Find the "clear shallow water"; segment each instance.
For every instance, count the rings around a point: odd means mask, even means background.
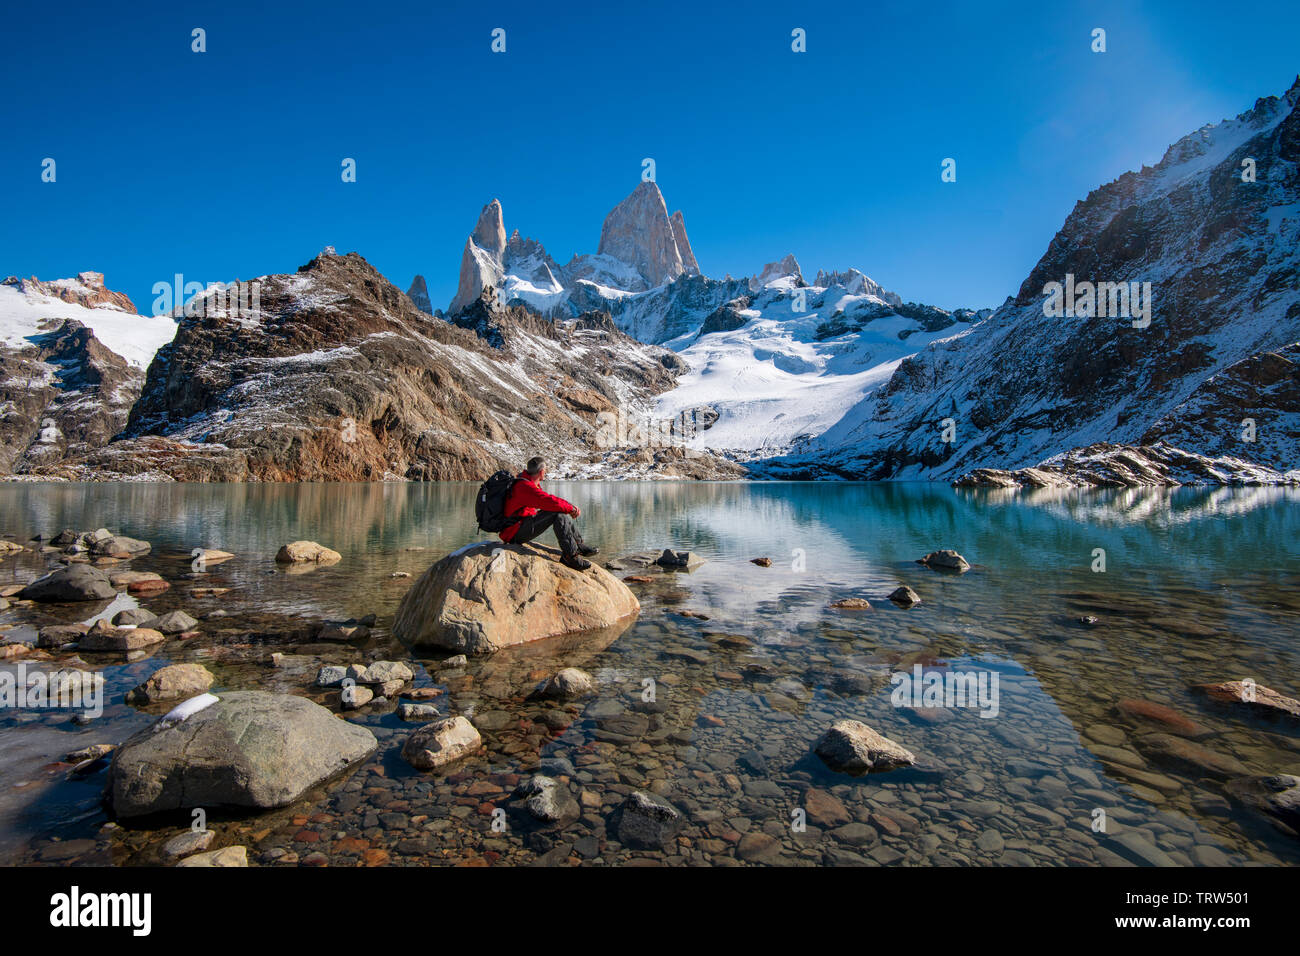
[[[472,714],[488,742],[486,753],[434,774],[416,773],[397,756],[408,726],[383,709],[354,716],[381,736],[381,752],[366,765],[281,812],[208,818],[220,844],[247,843],[252,859],[407,864],[553,862],[618,863],[643,856],[671,863],[927,864],[1296,863],[1300,842],[1224,802],[1216,780],[1146,758],[1138,738],[1160,727],[1137,723],[1115,709],[1126,698],[1165,704],[1213,731],[1201,744],[1259,774],[1300,769],[1300,729],[1257,721],[1210,706],[1187,690],[1194,683],[1248,677],[1293,697],[1300,693],[1300,493],[1262,489],[1009,494],[958,491],[934,485],[549,482],[549,489],[581,505],[583,533],[609,557],[668,546],[698,551],[707,562],[692,574],[667,574],[637,588],[644,611],[623,633],[538,645],[437,674],[438,660],[421,656],[418,683],[441,687],[440,711]],[[158,843],[189,825],[187,818],[114,828],[98,804],[104,774],[69,783],[58,758],[76,746],[121,740],[154,717],[121,704],[121,694],[167,662],[196,659],[218,675],[215,690],[267,687],[337,702],[309,685],[319,663],[410,656],[386,632],[409,579],[445,553],[474,538],[471,485],[14,485],[0,486],[0,530],[18,537],[103,526],[153,542],[154,551],[130,567],[164,573],[173,589],[144,603],[157,613],[181,606],[198,618],[220,608],[231,617],[204,619],[200,639],[169,643],[145,659],[91,659],[105,673],[110,704],[99,721],[79,727],[63,711],[0,714],[0,861],[152,863]],[[908,771],[858,778],[830,773],[807,754],[821,731],[841,717],[855,717],[947,769],[942,775]],[[983,720],[974,708],[915,713],[894,707],[888,675],[920,664],[928,671],[998,674],[998,716]],[[508,832],[492,832],[491,813],[541,760],[562,772],[584,815],[561,830],[541,831],[512,810]],[[617,808],[631,789],[653,789],[683,811],[686,826],[666,851],[631,851],[617,842]],[[564,707],[525,699],[539,677],[571,664],[597,676],[600,695]],[[311,622],[375,613],[379,625],[367,645],[302,645]],[[340,565],[286,575],[271,560],[283,542],[313,538],[345,555]],[[99,607],[11,609],[0,614],[12,640],[35,624],[88,619]],[[926,570],[914,558],[941,547],[955,548],[976,566],[960,577]],[[0,586],[34,578],[45,560],[31,552],[0,562]],[[193,547],[222,548],[238,556],[191,581],[187,556]],[[900,583],[916,589],[924,603],[904,611],[884,599]],[[873,611],[834,611],[832,600],[866,596]],[[220,598],[190,597],[192,584],[232,588]],[[807,830],[792,833],[793,810],[807,812]],[[1105,549],[1106,572],[1092,572],[1095,548]],[[656,702],[642,702],[644,680],[655,681]],[[1107,814],[1107,833],[1093,832],[1097,809]],[[275,651],[291,655],[285,667],[269,666]]]

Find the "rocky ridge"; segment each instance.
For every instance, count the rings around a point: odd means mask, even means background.
[[[519,307],[501,307],[490,295],[463,312],[457,325],[424,313],[358,255],[325,252],[293,274],[260,278],[260,312],[224,312],[218,307],[187,310],[172,341],[158,350],[120,439],[53,463],[32,466],[29,473],[80,479],[139,477],[185,480],[477,480],[501,467],[515,468],[540,448],[556,462],[555,475],[597,464],[612,452],[598,442],[598,414],[647,406],[651,396],[670,387],[682,367],[667,350],[634,342],[594,315],[577,322],[556,322]],[[722,473],[703,458],[656,456],[647,470],[689,478]]]
[[[774,476],[947,479],[976,467],[1020,468],[1101,441],[1137,446],[1165,440],[1189,455],[1238,457],[1284,471],[1297,465],[1295,344],[1300,340],[1300,191],[1300,86],[1300,79],[1284,96],[1263,98],[1237,118],[1198,130],[1172,146],[1158,165],[1126,174],[1080,201],[1018,292],[992,315],[962,332],[927,344],[830,428],[769,465]],[[1046,307],[1050,283],[1150,283],[1149,323],[1130,306],[1128,315],[1106,315],[1096,301],[1090,317],[1053,317]],[[1242,178],[1247,159],[1257,168],[1255,181]]]

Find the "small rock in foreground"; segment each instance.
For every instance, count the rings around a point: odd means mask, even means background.
[[[149,626],[158,619],[153,613],[143,608],[127,608],[113,617],[112,622],[115,626]]]
[[[677,569],[692,569],[704,563],[703,559],[693,552],[665,549],[655,563],[663,567]]]
[[[829,728],[815,745],[815,752],[830,769],[855,774],[883,771],[910,765],[916,762],[915,755],[897,743],[881,735],[862,722],[854,720],[840,720]]]
[[[79,651],[120,652],[138,650],[166,641],[166,636],[156,630],[148,628],[113,628],[101,620],[84,634],[77,643]]]
[[[228,692],[202,709],[142,729],[120,746],[109,769],[108,795],[118,817],[130,817],[183,808],[229,806],[263,809],[286,806],[310,789],[372,755],[378,742],[369,730],[338,718],[329,710],[305,698],[257,691]],[[184,704],[171,713],[183,714]]]
[[[589,674],[577,668],[564,668],[538,685],[535,695],[541,697],[565,699],[577,698],[595,693],[595,682]]]
[[[457,715],[428,724],[414,731],[403,746],[402,755],[411,765],[420,770],[432,770],[460,759],[478,750],[482,745],[481,736],[470,721],[463,716]]]
[[[215,836],[215,832],[208,830],[190,830],[170,839],[161,848],[160,853],[164,859],[176,859],[207,850]]]
[[[202,853],[186,857],[176,864],[177,867],[247,867],[247,849],[243,846],[230,846],[219,850]]]
[[[954,550],[944,549],[929,553],[916,562],[934,569],[955,571],[960,573],[969,570],[971,566],[964,557]]]
[[[198,621],[183,611],[175,610],[158,617],[151,627],[165,634],[178,634],[192,630],[198,626]]]
[[[516,789],[515,796],[523,799],[525,808],[533,818],[545,824],[563,826],[578,819],[582,810],[566,786],[553,778],[542,775],[535,775]]]
[[[618,840],[629,847],[640,849],[663,849],[673,841],[684,822],[683,816],[674,806],[658,796],[642,791],[633,791],[623,802],[618,830]]]
[[[277,563],[307,563],[330,564],[335,563],[341,560],[341,554],[312,541],[296,541],[281,547],[275,558]]]
[[[921,598],[914,590],[907,586],[901,586],[887,596],[889,600],[902,607],[910,607],[921,603]]]

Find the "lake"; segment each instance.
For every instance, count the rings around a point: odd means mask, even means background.
[[[100,805],[104,769],[70,779],[63,754],[94,743],[118,743],[159,715],[122,704],[122,695],[166,662],[199,661],[217,676],[213,691],[260,688],[302,694],[337,709],[338,694],[310,686],[320,664],[385,658],[418,661],[416,685],[437,688],[440,713],[470,715],[484,736],[485,752],[431,774],[414,771],[398,755],[411,726],[396,718],[394,702],[348,714],[380,736],[380,752],[355,771],[318,788],[289,808],[258,814],[208,812],[216,846],[246,844],[252,862],[414,865],[556,863],[615,865],[646,857],[672,864],[917,865],[1279,864],[1300,862],[1300,842],[1224,796],[1223,775],[1153,749],[1149,738],[1178,722],[1200,724],[1195,744],[1255,775],[1300,769],[1300,725],[1246,716],[1192,693],[1192,684],[1249,678],[1292,698],[1300,692],[1300,490],[1258,488],[1043,492],[960,491],[936,484],[554,482],[545,487],[582,507],[581,529],[604,559],[667,547],[696,551],[704,565],[635,585],[642,614],[621,633],[535,644],[449,669],[426,651],[412,657],[388,632],[401,595],[434,560],[474,539],[473,484],[0,484],[0,531],[18,540],[102,527],[151,542],[153,551],[129,567],[164,574],[173,588],[141,602],[156,613],[181,607],[200,620],[200,636],[136,656],[86,655],[107,681],[104,714],[89,722],[59,710],[0,710],[0,863],[154,864],[161,842],[189,828],[189,816],[117,825]],[[844,717],[860,720],[923,758],[917,768],[854,777],[829,771],[810,751],[823,730]],[[555,830],[492,825],[517,784],[539,770],[562,779],[582,806],[577,821]],[[640,788],[663,796],[685,819],[675,841],[658,851],[623,847],[610,820],[629,793]],[[15,606],[0,612],[5,640],[31,640],[41,624],[83,622],[137,603],[125,594],[111,604]],[[986,691],[980,706],[898,707],[898,674],[929,679],[968,676]],[[570,665],[596,678],[597,695],[565,704],[529,699],[537,680]],[[280,545],[310,539],[342,553],[339,564],[291,574],[273,563]],[[365,644],[311,644],[312,623],[371,615],[378,621]],[[29,549],[0,561],[0,586],[24,584],[54,560]],[[974,566],[964,575],[934,571],[915,560],[939,548],[955,548]],[[195,572],[188,557],[195,547],[233,551],[234,559]],[[886,599],[901,584],[913,588],[922,603],[905,609]],[[832,609],[835,600],[868,598],[871,610]],[[66,653],[26,667],[81,666]],[[215,597],[191,597],[193,585],[231,589]]]

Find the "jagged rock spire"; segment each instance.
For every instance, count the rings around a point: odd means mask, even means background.
[[[484,287],[499,285],[504,275],[502,257],[507,242],[500,200],[494,199],[483,208],[477,223],[466,244],[462,257],[457,293],[449,307],[449,314],[457,313],[477,300]]]
[[[662,193],[653,181],[642,181],[633,192],[610,212],[604,221],[598,253],[615,258],[634,267],[652,288],[685,274],[699,274],[699,268],[688,242],[680,212],[670,219]],[[681,225],[679,236],[674,228],[674,221]]]
[[[419,310],[432,314],[432,306],[429,297],[425,278],[421,275],[416,275],[407,293],[408,297]]]

